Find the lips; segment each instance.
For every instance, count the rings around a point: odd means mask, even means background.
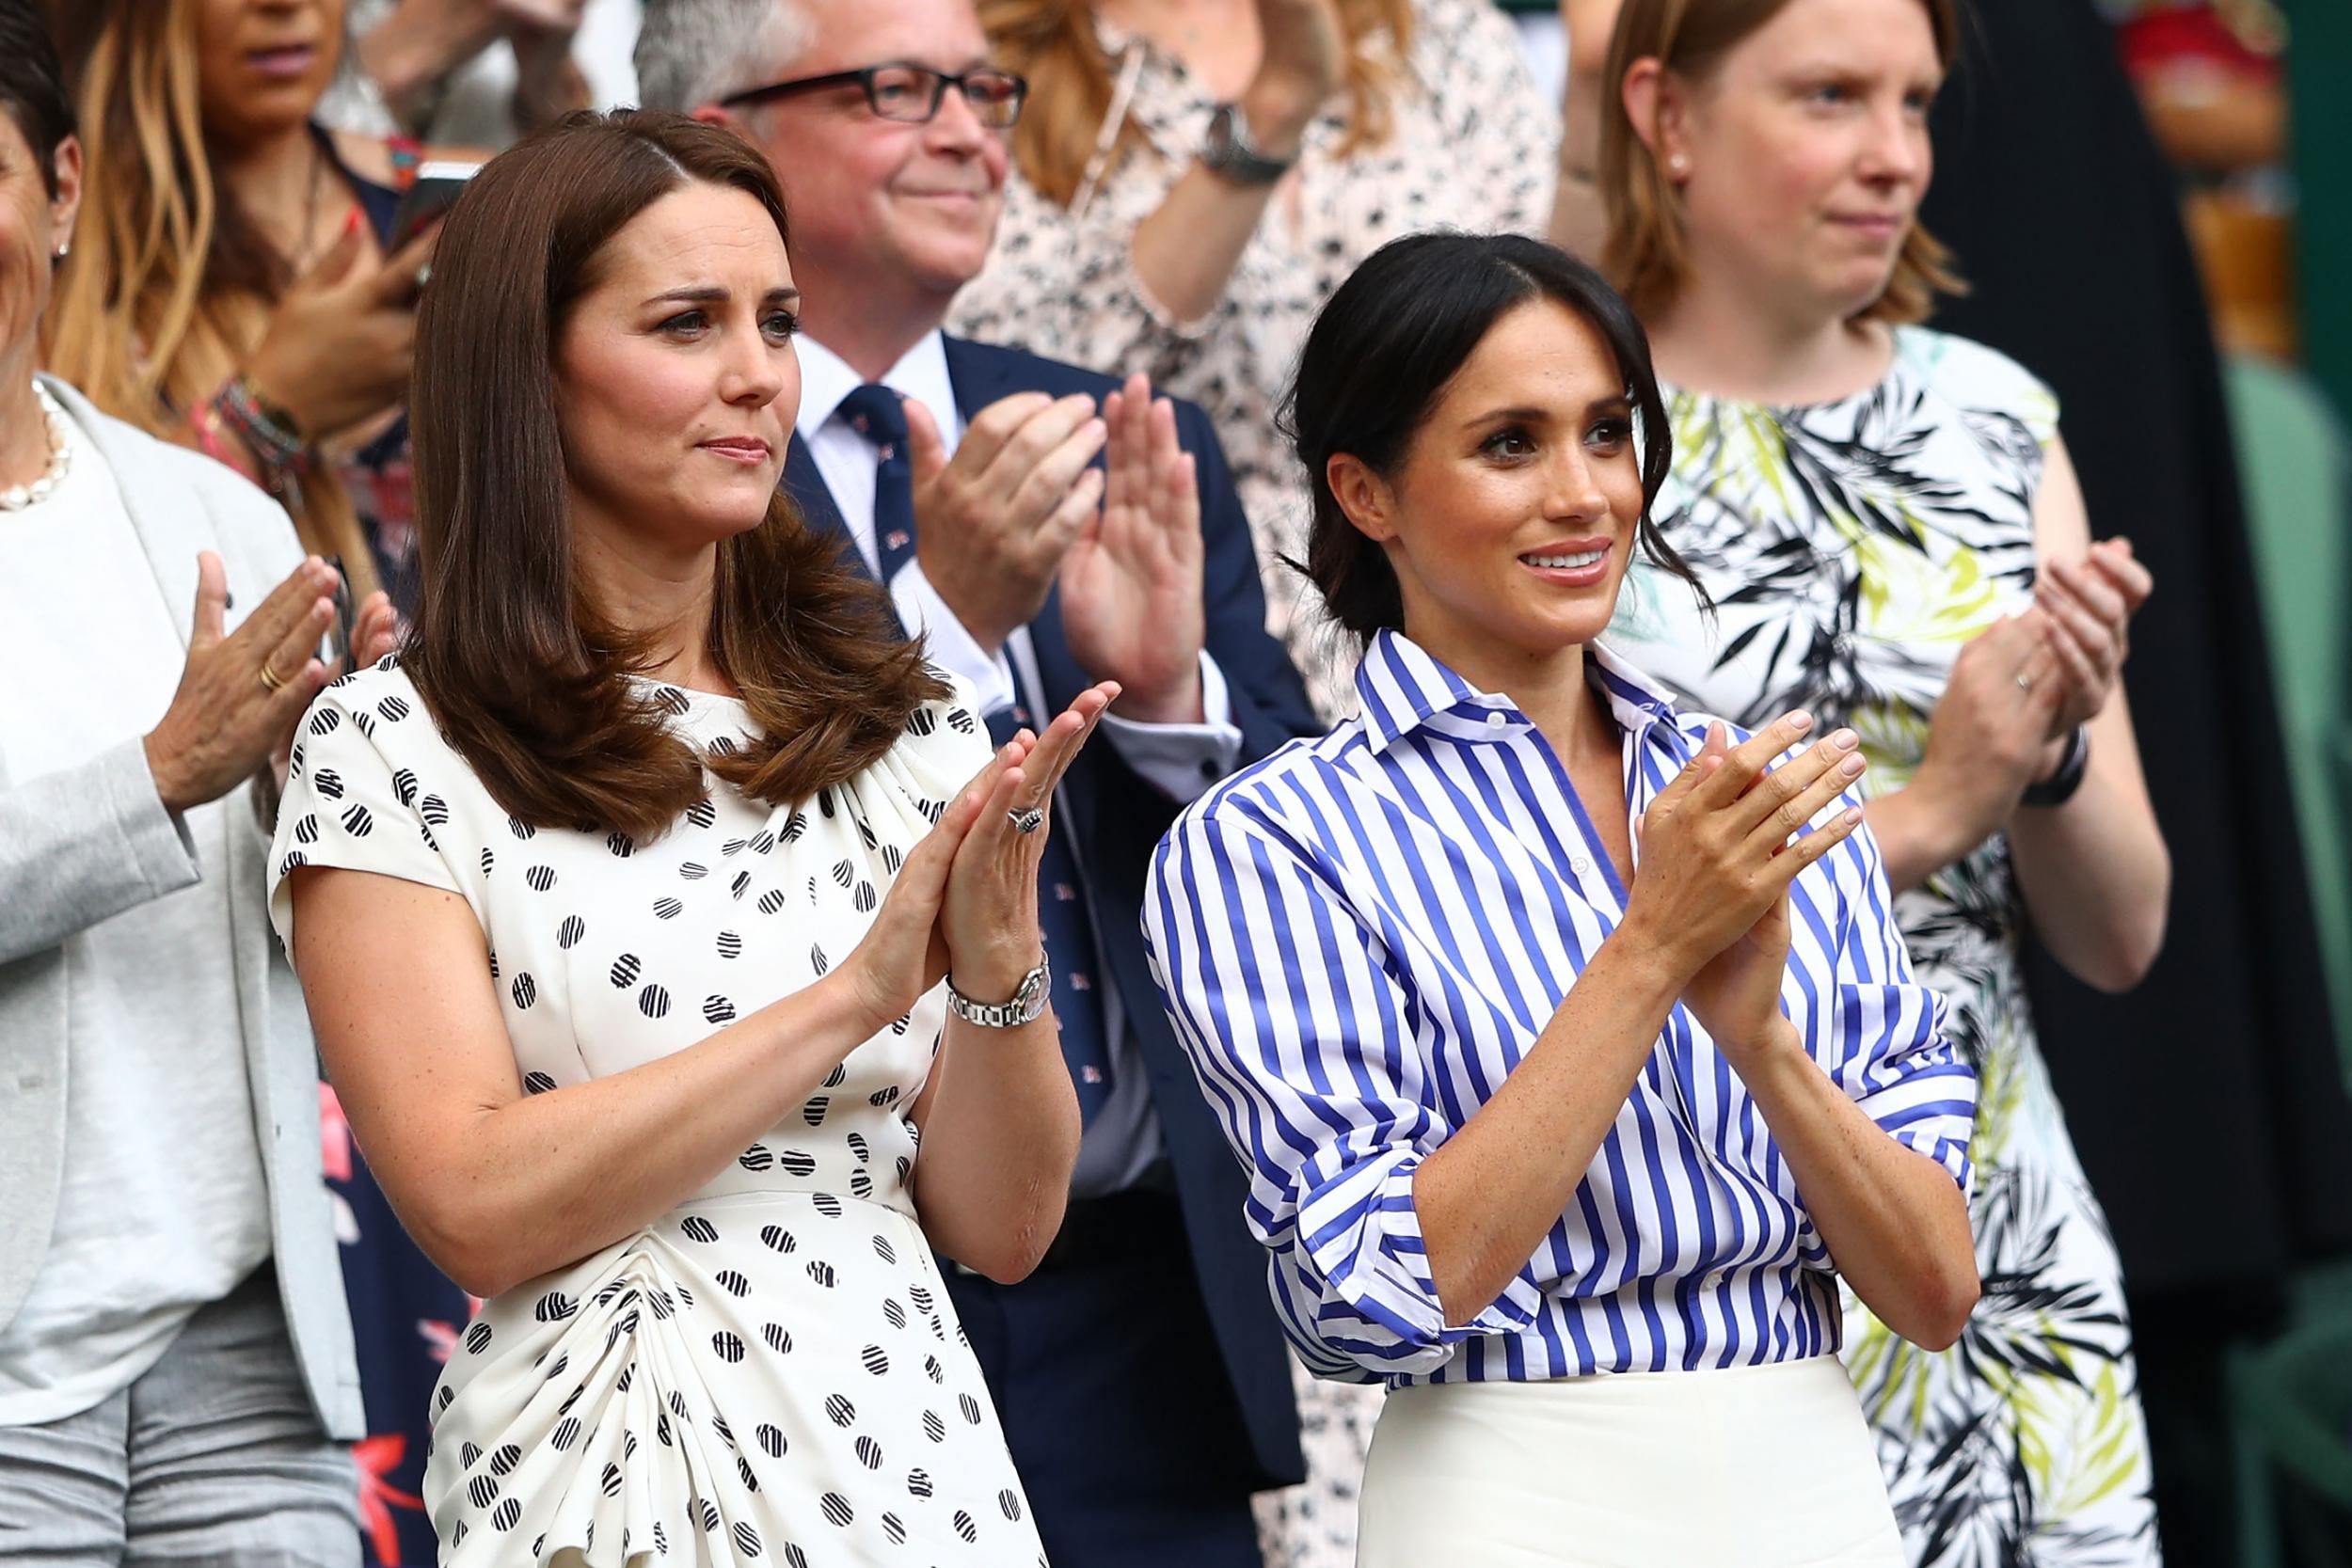
[[[1520,565],[1540,578],[1557,586],[1579,588],[1596,584],[1606,578],[1614,542],[1604,539],[1561,541],[1518,556]]]
[[[318,48],[310,44],[287,44],[246,51],[246,57],[257,73],[273,78],[299,77],[310,72],[318,56]]]
[[[765,463],[772,454],[773,449],[767,441],[755,437],[711,439],[699,444],[703,449],[732,460],[746,463]]]

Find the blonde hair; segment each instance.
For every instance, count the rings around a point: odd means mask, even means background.
[[[1077,193],[1114,95],[1112,74],[1095,31],[1089,0],[979,0],[978,12],[1000,65],[1029,81],[1026,107],[1012,138],[1012,157],[1024,180],[1057,205],[1068,206]],[[1343,155],[1385,140],[1391,130],[1390,103],[1412,41],[1412,0],[1337,0],[1338,14],[1349,55],[1343,77],[1347,131],[1336,151]],[[1143,133],[1130,120],[1119,127],[1107,168],[1143,143]],[[1373,47],[1385,38],[1387,51]]]
[[[1679,198],[1649,145],[1635,132],[1621,88],[1633,64],[1650,57],[1688,83],[1702,82],[1733,48],[1772,20],[1789,0],[1626,0],[1612,39],[1606,69],[1598,176],[1608,223],[1603,269],[1644,320],[1671,305],[1688,279],[1689,267]],[[1967,292],[1949,250],[1915,220],[1905,238],[1883,293],[1853,319],[1906,325],[1927,320],[1938,294]],[[1948,70],[1959,51],[1957,0],[1921,0],[1929,14],[1940,62]]]
[[[60,272],[43,336],[45,365],[107,413],[167,439],[186,440],[189,417],[217,391],[257,344],[274,303],[289,280],[288,268],[218,184],[204,143],[199,97],[197,0],[118,0],[85,34],[86,46],[70,58],[85,147],[86,177],[75,245]],[[374,565],[350,499],[326,464],[312,464],[290,510],[306,550],[342,557],[356,592],[376,587]]]

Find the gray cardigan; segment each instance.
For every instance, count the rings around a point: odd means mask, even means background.
[[[0,734],[0,1326],[19,1311],[51,1240],[63,1163],[68,1065],[65,941],[118,913],[198,882],[201,870],[179,824],[161,805],[139,742],[133,740],[70,770],[17,784],[8,772],[8,736]],[[301,992],[272,935],[265,904],[270,837],[244,784],[228,811],[232,950],[258,1142],[264,1159],[275,1260],[292,1341],[321,1422],[332,1437],[362,1436],[364,1421],[329,1196],[323,1183],[317,1062]],[[184,642],[189,637],[200,549],[220,555],[237,609],[257,607],[301,558],[284,512],[231,470],[103,415],[66,384],[43,378],[106,462]]]

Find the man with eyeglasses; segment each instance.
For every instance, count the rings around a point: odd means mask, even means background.
[[[1148,857],[1178,809],[1235,768],[1319,728],[1283,649],[1266,634],[1255,548],[1211,427],[1200,410],[1068,365],[942,335],[949,302],[987,261],[1025,84],[994,69],[971,0],[649,0],[636,59],[645,103],[728,123],[765,151],[787,189],[793,272],[804,294],[799,347],[803,389],[785,481],[813,525],[837,529],[937,661],[975,682],[999,736],[1051,714],[1092,680],[1118,679],[1123,694],[1058,790],[1040,887],[1051,995],[1087,1128],[1063,1229],[1035,1274],[1011,1287],[951,1267],[944,1271],[1057,1568],[1214,1568],[1260,1562],[1248,1494],[1299,1480],[1303,1470],[1286,1354],[1265,1293],[1263,1255],[1242,1223],[1246,1189],[1157,1002],[1138,927]]]

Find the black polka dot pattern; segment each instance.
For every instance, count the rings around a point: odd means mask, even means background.
[[[945,1010],[937,991],[824,1070],[824,1084],[739,1151],[699,1196],[622,1243],[488,1302],[462,1330],[437,1389],[427,1482],[448,1558],[461,1568],[596,1555],[715,1560],[818,1568],[899,1549],[910,1568],[1028,1568],[1041,1557],[977,1369],[959,1343],[908,1196],[916,1142],[904,1112],[929,1073]],[[542,1095],[685,1050],[815,981],[856,946],[934,812],[985,759],[982,734],[960,735],[947,704],[925,709],[903,744],[871,772],[787,809],[749,800],[716,781],[666,832],[638,839],[569,817],[530,822],[500,806],[444,741],[397,665],[354,675],[306,716],[270,865],[349,864],[460,892],[481,922],[524,1094]],[[712,755],[748,733],[726,703],[684,694],[653,702]]]

